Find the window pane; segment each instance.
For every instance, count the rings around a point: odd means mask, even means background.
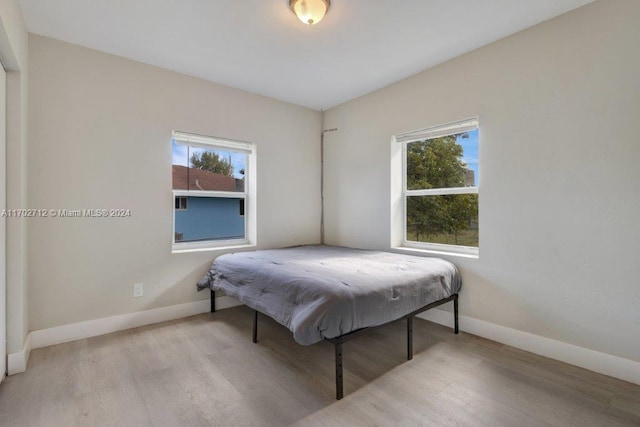
[[[247,154],[243,153],[228,151],[221,149],[195,147],[179,144],[174,139],[172,146],[173,190],[219,191],[245,192],[245,176]]]
[[[240,215],[238,208],[240,201],[245,199],[234,198],[196,197],[190,196],[186,199],[188,210],[175,210],[175,242],[189,242],[211,240],[245,239],[245,217]]]
[[[477,186],[478,182],[478,129],[473,131],[421,141],[408,143],[406,156],[407,172],[407,190],[413,190]]]
[[[424,196],[415,196],[407,197],[406,236],[406,241],[423,242],[478,247],[479,240],[478,207],[478,194],[461,194],[459,195]]]

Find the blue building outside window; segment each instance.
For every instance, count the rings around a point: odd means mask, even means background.
[[[242,210],[244,200],[237,198],[193,197],[187,197],[187,209],[175,211],[175,224],[176,242],[187,242],[209,240],[220,240],[243,239],[245,235],[245,222]]]

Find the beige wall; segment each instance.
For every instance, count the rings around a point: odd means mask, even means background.
[[[32,35],[30,39],[30,70],[29,208],[131,208],[131,219],[32,219],[29,224],[30,328],[35,330],[108,316],[209,298],[209,293],[196,293],[195,284],[218,252],[172,254],[171,131],[178,130],[255,142],[258,148],[258,243],[260,248],[319,242],[320,112],[307,109],[51,39]],[[144,298],[132,299],[132,285],[137,282],[145,283]]]
[[[326,127],[340,130],[326,135],[326,242],[356,247],[388,249],[390,245],[390,139],[395,134],[479,115],[480,121],[480,259],[448,258],[460,267],[464,278],[461,313],[471,317],[640,362],[638,330],[640,323],[640,265],[638,261],[640,196],[640,149],[638,123],[640,116],[640,2],[627,0],[602,0],[576,10],[380,90],[329,110],[324,118]]]

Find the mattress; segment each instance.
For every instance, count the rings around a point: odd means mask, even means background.
[[[277,249],[226,254],[216,258],[208,272],[197,284],[198,289],[221,290],[250,307],[271,317],[291,330],[296,341],[306,346],[325,339],[334,338],[359,329],[384,324],[402,317],[431,303],[448,297],[459,292],[461,285],[460,275],[453,264],[440,258],[422,257],[325,245],[311,245]]]

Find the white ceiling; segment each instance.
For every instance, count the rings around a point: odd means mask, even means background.
[[[110,53],[248,91],[316,109],[326,109],[389,84],[592,1],[582,0],[332,0],[331,8],[323,21],[312,27],[304,26],[289,9],[287,0],[20,0],[28,31]]]

